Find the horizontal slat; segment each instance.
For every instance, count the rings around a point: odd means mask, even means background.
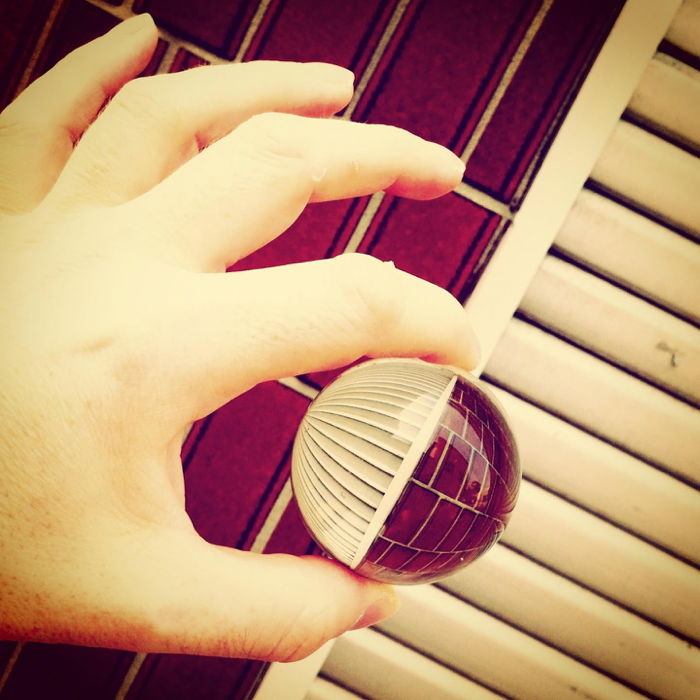
[[[653,463],[696,484],[700,483],[700,444],[697,439],[700,422],[700,411],[593,356],[523,321],[513,319],[490,358],[485,371],[488,378],[543,407]]]
[[[700,650],[696,647],[689,647],[685,642],[503,546],[498,546],[479,560],[445,581],[444,587],[463,598],[537,636],[546,639],[557,647],[638,688],[661,697],[691,697],[700,676]]]
[[[330,678],[366,697],[387,700],[478,700],[493,700],[502,697],[493,692],[417,652],[373,630],[366,629],[348,633],[337,640],[322,670]]]
[[[594,697],[600,700],[622,700],[641,697],[638,693],[524,633],[449,594],[431,586],[417,586],[400,589],[402,606],[398,613],[380,625],[390,635],[401,640],[409,639],[412,646],[496,690],[519,700],[539,700],[543,698],[572,699],[578,700],[582,697]]]
[[[700,0],[684,0],[674,17],[666,34],[666,38],[684,50],[700,58]]]
[[[651,212],[696,237],[700,237],[700,209],[697,205],[698,195],[700,191],[700,159],[684,150],[628,122],[619,121],[593,169],[590,177],[605,188],[645,210]]]
[[[657,54],[648,66],[628,105],[628,113],[636,120],[652,128],[667,137],[674,139],[690,150],[697,151],[700,147],[700,72],[691,67],[663,54]]]
[[[700,638],[700,576],[697,569],[676,559],[668,554],[525,480],[518,503],[501,541],[534,559],[644,616],[688,637]]]
[[[583,263],[625,286],[699,324],[698,303],[700,296],[700,246],[660,225],[600,195],[583,189],[554,241],[555,249]]]
[[[318,676],[314,680],[304,700],[362,700],[361,697]]]
[[[697,404],[700,400],[700,330],[662,311],[650,304],[570,264],[549,256],[544,261],[521,302],[520,309],[527,317],[646,378],[668,390]]]
[[[619,524],[623,527],[688,559],[700,564],[700,500],[696,491],[687,485],[577,428],[500,389],[491,387],[506,411],[515,434],[525,475],[568,499]]]

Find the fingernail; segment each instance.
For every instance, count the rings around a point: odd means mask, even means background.
[[[122,22],[111,31],[119,35],[120,38],[139,34],[149,28],[154,24],[151,14],[145,13],[133,16]]]
[[[450,152],[451,157],[451,163],[447,166],[449,169],[450,175],[459,181],[461,181],[466,167],[464,162],[454,154]]]
[[[452,182],[456,185],[461,180],[465,170],[465,163],[456,155],[450,150],[439,144],[432,142],[431,145],[433,149],[433,158],[436,167],[444,180],[448,182]]]
[[[347,87],[354,87],[354,73],[346,68],[337,65],[325,63],[308,64],[313,65],[318,74],[318,78],[328,83],[335,85],[341,85]]]
[[[367,627],[377,623],[393,615],[400,608],[400,600],[392,588],[386,587],[379,598],[376,599],[369,605],[350,629],[359,629]]]

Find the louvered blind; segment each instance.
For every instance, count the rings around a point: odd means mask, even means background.
[[[528,698],[700,698],[700,423],[700,204],[700,1],[684,2],[547,254],[482,372],[510,415],[522,451],[524,477],[519,505],[501,543],[476,563],[439,585],[405,589],[400,613],[377,628],[350,633],[336,642],[306,697],[310,700],[349,700],[357,697],[446,700],[501,697]]]

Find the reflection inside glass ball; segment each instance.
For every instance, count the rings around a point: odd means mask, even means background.
[[[311,535],[327,553],[368,578],[393,583],[424,583],[443,578],[477,558],[501,536],[515,505],[521,475],[514,438],[496,402],[477,380],[458,369],[409,359],[385,359],[371,361],[347,370],[316,397],[302,420],[295,440],[292,463],[292,484],[302,515]]]

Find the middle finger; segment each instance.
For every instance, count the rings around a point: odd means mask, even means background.
[[[269,111],[286,112],[312,116],[329,116],[343,107],[352,97],[352,72],[332,64],[257,61],[244,64],[228,64],[195,68],[183,72],[136,79],[124,86],[82,138],[48,198],[47,203],[64,207],[79,204],[113,205],[128,201],[151,188],[188,159],[256,113]]]

